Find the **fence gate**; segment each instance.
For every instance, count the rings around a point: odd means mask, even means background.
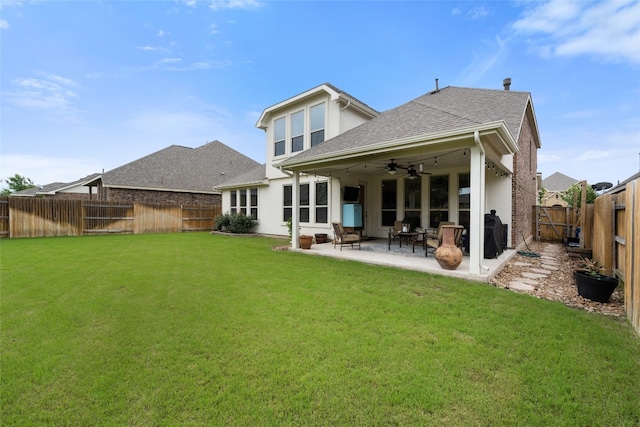
[[[539,241],[564,242],[567,237],[573,237],[574,221],[574,213],[572,208],[556,207],[534,206],[534,227],[533,234],[538,242]]]

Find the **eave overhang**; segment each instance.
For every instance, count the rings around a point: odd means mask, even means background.
[[[295,156],[273,165],[274,167],[296,172],[308,171],[313,168],[325,167],[333,164],[347,163],[373,157],[397,157],[398,152],[430,148],[435,149],[444,145],[464,142],[461,146],[465,145],[472,146],[474,133],[478,131],[482,140],[490,147],[492,152],[499,156],[514,154],[519,151],[519,147],[509,131],[505,121],[498,121],[452,131],[419,135],[390,141],[386,141],[355,148],[334,151],[315,156]]]

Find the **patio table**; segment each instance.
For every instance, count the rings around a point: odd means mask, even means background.
[[[397,234],[399,242],[400,248],[402,247],[402,239],[406,239],[407,244],[408,243],[415,241],[420,233],[416,232],[398,232]],[[390,250],[391,243],[392,239],[392,237],[391,233],[389,233],[388,238],[388,249]]]

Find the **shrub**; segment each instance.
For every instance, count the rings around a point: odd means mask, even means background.
[[[243,234],[250,233],[254,230],[258,223],[256,220],[241,213],[236,214],[226,213],[215,216],[215,231],[222,231],[232,233]]]

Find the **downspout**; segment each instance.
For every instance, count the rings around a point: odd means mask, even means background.
[[[287,170],[283,169],[283,167],[281,166],[278,167],[279,171],[290,177],[294,176],[293,175],[293,173]]]
[[[480,138],[479,132],[477,129],[474,133],[474,143],[478,146],[481,155],[480,160],[481,161],[480,168],[481,181],[480,184],[480,214],[476,222],[480,226],[477,232],[478,242],[476,245],[476,250],[478,250],[478,264],[480,268],[486,272],[490,269],[482,263],[482,258],[480,255],[480,250],[484,241],[484,229],[481,223],[481,217],[484,205],[485,195],[485,187],[486,183],[483,177],[484,173],[484,161],[486,157],[486,153]]]

